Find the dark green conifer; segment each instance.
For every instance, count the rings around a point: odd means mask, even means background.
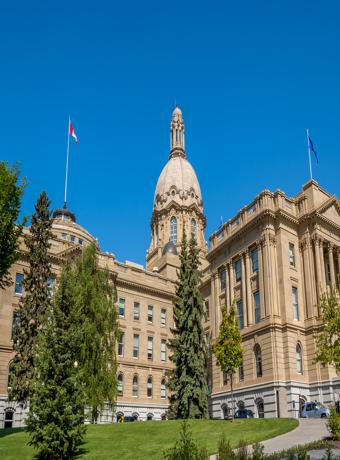
[[[48,251],[50,247],[51,232],[50,203],[46,193],[42,192],[38,198],[31,221],[30,232],[25,237],[29,270],[24,272],[24,294],[19,307],[19,316],[14,333],[14,345],[15,357],[13,363],[14,374],[10,393],[10,397],[25,403],[31,395],[31,384],[34,377],[35,361],[38,343],[38,333],[44,321],[51,302],[50,289],[48,285],[48,279],[51,275],[51,266]]]
[[[181,265],[178,275],[177,287],[174,302],[174,322],[173,337],[170,341],[170,347],[173,353],[171,358],[175,365],[175,369],[170,373],[168,386],[171,391],[170,404],[170,416],[177,418],[204,418],[208,416],[207,400],[208,396],[208,391],[206,375],[206,364],[207,350],[203,326],[203,299],[199,289],[201,275],[199,271],[199,251],[194,237],[190,240],[188,252],[186,237],[184,233],[180,257]]]

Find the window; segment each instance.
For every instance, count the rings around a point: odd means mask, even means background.
[[[83,245],[83,239],[79,239],[78,241],[79,245]]]
[[[15,285],[15,293],[18,294],[22,295],[23,291],[23,285],[24,275],[19,273],[16,274]]]
[[[264,418],[264,403],[262,398],[256,401],[257,410],[258,414],[258,418]]]
[[[154,306],[150,305],[149,304],[147,314],[147,318],[148,322],[153,322],[153,307]]]
[[[256,345],[254,349],[255,358],[256,370],[256,376],[258,377],[262,377],[263,374],[262,369],[262,356],[261,349],[259,345]]]
[[[12,341],[15,336],[16,329],[18,321],[19,321],[20,315],[19,311],[15,310],[13,311],[12,324],[12,337],[11,335]]]
[[[161,309],[161,325],[164,326],[166,325],[167,319],[167,313],[166,309]]]
[[[152,376],[149,376],[147,380],[147,396],[148,398],[152,398],[153,391],[153,387]]]
[[[207,300],[204,305],[205,307],[204,313],[205,315],[205,319],[209,319],[210,312],[209,311],[209,301]]]
[[[138,397],[139,388],[138,381],[138,376],[136,373],[133,377],[132,388],[132,393],[134,397]]]
[[[71,235],[70,238],[71,242],[74,243],[75,243],[75,241],[76,239],[74,235]]]
[[[153,358],[153,337],[151,337],[149,336],[147,340],[147,358],[150,360],[154,359]]]
[[[177,242],[177,220],[175,216],[172,216],[170,222],[170,241],[172,241],[175,245]]]
[[[192,239],[196,239],[196,223],[195,219],[192,219],[191,222],[191,237]]]
[[[259,291],[255,291],[257,292],[254,292],[253,297],[254,309],[255,323],[259,323],[261,318],[260,303],[260,295]]]
[[[226,273],[225,268],[221,268],[219,272],[220,288],[221,291],[225,290],[226,286]]]
[[[166,381],[164,377],[161,382],[161,399],[166,399]]]
[[[229,377],[227,373],[223,372],[223,385],[227,385],[229,380],[228,376]]]
[[[207,349],[207,356],[210,357],[211,355],[211,344],[209,330],[207,333],[206,331],[205,337]]]
[[[118,356],[124,356],[124,346],[125,336],[124,332],[121,332],[119,337],[118,346]]]
[[[4,424],[4,428],[12,428],[13,424],[13,420],[14,410],[10,409],[6,409],[5,411]]]
[[[62,233],[62,237],[63,239],[67,239],[67,234],[66,233]]]
[[[123,316],[124,318],[125,314],[125,299],[123,298],[119,298],[119,316]]]
[[[147,421],[152,421],[153,419],[153,414],[152,413],[148,413],[147,416]]]
[[[161,361],[164,361],[164,363],[167,359],[167,346],[166,341],[167,340],[163,339],[161,341]]]
[[[133,339],[133,356],[134,358],[138,358],[139,356],[139,336],[138,334],[134,334]]]
[[[244,369],[243,362],[239,367],[238,371],[239,381],[240,382],[244,380]]]
[[[53,277],[48,277],[47,280],[47,285],[50,296],[53,297],[55,292],[55,278]]]
[[[296,264],[295,257],[295,247],[293,243],[289,243],[289,256],[290,266],[295,268]]]
[[[133,313],[133,319],[135,320],[139,320],[140,318],[140,304],[138,302],[134,302]]]
[[[293,316],[294,320],[299,320],[299,316],[298,297],[298,291],[296,287],[292,287],[292,298],[293,312]]]
[[[296,354],[297,372],[299,374],[303,374],[303,370],[302,355],[302,351],[300,343],[298,343],[296,347]]]
[[[124,383],[123,380],[123,374],[121,373],[119,373],[117,381],[117,390],[118,396],[123,396]]]
[[[237,310],[238,320],[239,328],[242,329],[244,328],[244,321],[243,308],[243,304],[242,300],[239,300],[237,303]]]
[[[258,251],[259,250],[255,249],[251,251],[251,259],[252,273],[254,273],[258,272]]]
[[[234,266],[235,276],[236,282],[239,282],[241,279],[241,259],[239,259],[235,262]]]
[[[15,365],[14,361],[12,361],[9,363],[8,370],[8,379],[7,381],[8,391],[10,391],[12,387],[14,378],[15,376]]]

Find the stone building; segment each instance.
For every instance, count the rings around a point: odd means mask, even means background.
[[[340,265],[340,227],[339,202],[313,181],[308,182],[299,194],[291,199],[279,190],[274,193],[265,190],[211,236],[209,252],[205,239],[206,222],[200,186],[194,170],[186,157],[184,121],[180,109],[175,107],[170,125],[170,154],[157,182],[151,220],[151,241],[146,258],[146,268],[133,262],[120,263],[113,254],[100,252],[99,264],[109,269],[116,281],[118,296],[117,303],[120,327],[123,333],[117,351],[119,365],[116,415],[104,409],[99,420],[104,423],[126,415],[143,420],[164,418],[168,405],[166,371],[171,368],[167,346],[173,324],[172,305],[182,234],[194,235],[199,245],[203,275],[202,286],[206,309],[205,330],[208,343],[217,337],[222,307],[236,301],[244,351],[244,362],[238,372],[235,394],[237,405],[253,409],[257,417],[298,416],[302,401],[310,398],[331,404],[340,393],[340,380],[333,368],[314,364],[315,334],[320,326],[317,316],[317,298],[335,281]],[[0,427],[24,425],[25,409],[19,404],[6,398],[10,383],[10,364],[13,357],[12,333],[18,313],[18,302],[23,293],[22,282],[27,262],[26,248],[22,240],[19,260],[10,268],[14,284],[0,293]],[[50,254],[54,277],[49,280],[52,289],[65,259],[81,254],[83,247],[94,240],[93,236],[76,222],[75,215],[64,209],[54,212]],[[219,370],[211,355],[208,364],[211,415],[218,418],[225,416],[231,407],[229,383]]]

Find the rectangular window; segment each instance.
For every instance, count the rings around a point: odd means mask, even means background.
[[[289,243],[289,256],[290,266],[295,268],[296,264],[295,257],[295,247],[293,243]]]
[[[119,298],[119,316],[123,316],[124,318],[125,314],[125,299],[123,298]]]
[[[62,233],[62,237],[63,239],[67,239],[67,234],[66,233]]]
[[[251,251],[251,257],[252,273],[254,273],[258,272],[258,251],[259,250],[255,249]]]
[[[298,291],[296,287],[292,287],[292,297],[293,313],[293,317],[295,320],[299,320],[299,316],[298,297]]]
[[[20,315],[19,311],[15,310],[13,311],[12,324],[12,334],[11,338],[13,339],[14,338],[17,325],[18,321],[20,317]]]
[[[139,336],[138,334],[134,334],[133,339],[133,356],[134,358],[138,358],[139,356]]]
[[[243,381],[244,379],[244,369],[243,362],[239,367],[238,371],[239,377],[239,382]]]
[[[124,357],[124,350],[125,334],[122,332],[121,332],[119,337],[118,346],[118,356]]]
[[[239,300],[237,303],[237,311],[239,327],[241,329],[245,328],[244,327],[244,321],[243,308],[243,304],[242,300]]]
[[[147,358],[150,360],[154,359],[153,358],[153,337],[150,337],[150,335],[147,339]]]
[[[75,242],[76,239],[74,235],[71,235],[70,239],[72,243],[76,243]]]
[[[133,319],[135,320],[139,320],[140,318],[140,304],[138,302],[134,302],[133,313]]]
[[[207,301],[209,300],[205,301],[205,309],[204,314],[205,312],[205,318],[208,319],[209,319],[210,314],[209,309],[209,301]]]
[[[167,321],[167,313],[166,309],[161,309],[161,325],[164,326],[166,325]]]
[[[223,373],[223,385],[227,385],[229,380],[228,377],[228,373],[227,375],[224,371]]]
[[[153,322],[153,306],[149,305],[148,304],[147,318],[148,322]]]
[[[83,240],[81,239],[78,240],[79,245],[83,245]]]
[[[261,318],[260,305],[260,294],[258,290],[256,293],[255,291],[253,295],[254,311],[255,323],[259,323]]]
[[[167,359],[167,349],[166,340],[162,339],[164,340],[161,340],[161,361],[165,362]]]
[[[234,266],[235,276],[236,282],[239,282],[241,279],[241,259],[239,259],[235,262]]]
[[[23,292],[23,285],[24,275],[19,273],[16,274],[15,285],[15,293],[21,295]]]
[[[219,271],[220,289],[222,291],[224,291],[226,287],[226,272],[224,268],[223,268]]]

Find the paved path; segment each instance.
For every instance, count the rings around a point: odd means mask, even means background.
[[[264,446],[264,450],[267,454],[293,447],[300,444],[306,444],[318,440],[320,440],[329,435],[326,426],[325,420],[321,419],[299,419],[299,426],[295,429],[287,433],[262,442]],[[209,460],[216,460],[218,456],[212,455]]]

